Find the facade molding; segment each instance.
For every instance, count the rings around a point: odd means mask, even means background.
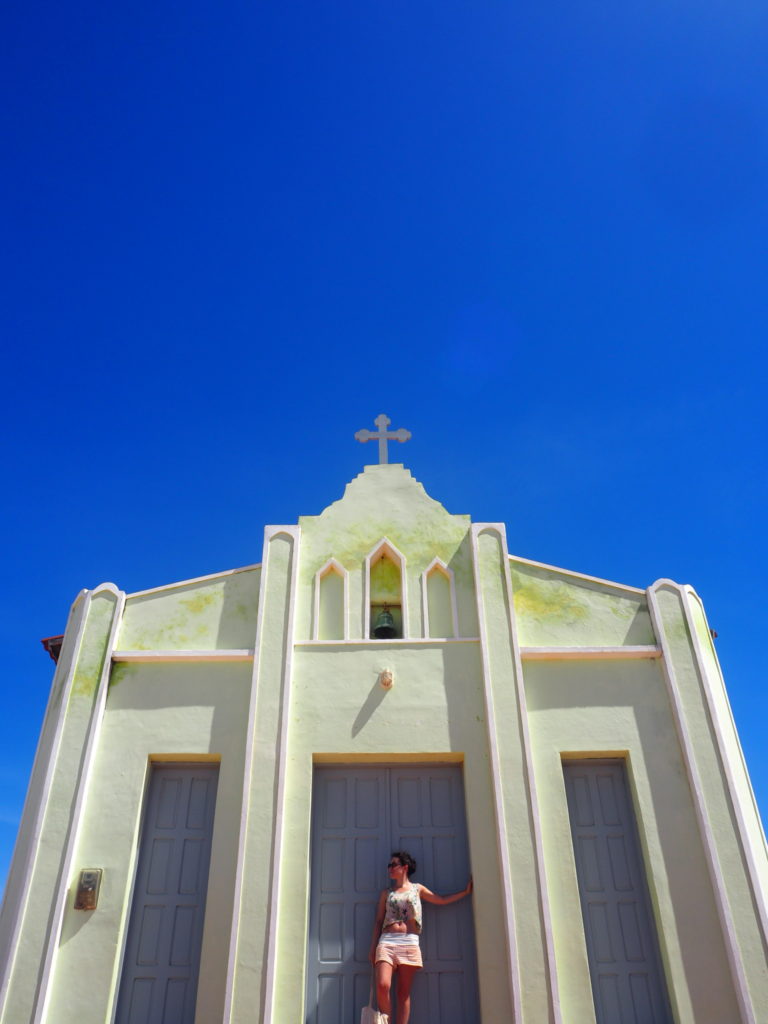
[[[23,863],[15,865],[22,837],[21,826],[17,836],[3,902],[3,911],[12,895],[11,882],[18,869],[22,883],[20,887],[20,897],[11,920],[7,959],[0,967],[3,971],[0,981],[0,1020],[3,1019],[19,946],[19,935],[26,911],[31,890],[31,882],[40,839],[49,803],[51,790],[62,739],[65,718],[84,635],[92,593],[84,588],[78,594],[71,607],[65,638],[78,613],[80,617],[71,648],[71,655],[67,661],[67,651],[63,650],[55,672],[31,774],[21,820],[23,826],[29,814],[34,814],[28,851]],[[46,729],[57,695],[60,700],[49,751],[45,752]],[[38,769],[45,772],[42,788],[36,808],[32,806],[34,782]],[[60,691],[57,686],[58,676],[63,676]]]
[[[173,662],[251,662],[254,657],[254,651],[251,647],[242,649],[176,650],[117,650],[112,653],[112,661],[116,663],[130,663],[145,664]]]
[[[732,979],[742,1018],[742,1024],[760,1024],[754,1010],[740,954],[733,918],[730,910],[725,881],[706,807],[703,784],[696,762],[695,751],[682,704],[679,687],[667,635],[658,601],[658,591],[663,588],[672,591],[683,605],[682,588],[672,580],[659,579],[648,590],[648,605],[654,630],[663,652],[661,663],[693,799],[696,816],[724,939]]]
[[[522,1021],[522,985],[518,952],[511,865],[507,840],[508,830],[501,786],[501,760],[498,745],[498,732],[491,678],[486,616],[480,565],[479,540],[480,533],[494,531],[500,536],[500,527],[488,524],[473,524],[471,528],[471,539],[482,666],[485,703],[496,827],[496,842],[502,875],[502,889],[504,896],[504,918],[507,937],[507,959],[509,971],[509,981],[514,1021]]]
[[[256,570],[261,568],[261,563],[254,564],[183,580],[160,586],[126,594],[126,601],[167,591],[222,578],[244,572]]]
[[[562,1024],[562,1018],[552,916],[544,853],[540,804],[538,796],[534,766],[521,653],[518,639],[510,561],[506,540],[506,532],[504,528],[499,533],[504,569],[504,578],[509,614],[509,626],[515,669],[518,679],[516,690],[519,711],[529,797],[530,801],[536,869],[540,895],[539,899],[544,931],[550,996],[552,1003],[553,1024]]]
[[[265,613],[267,573],[262,570],[259,586],[259,594],[249,703],[246,740],[243,765],[243,776],[234,886],[232,919],[229,939],[222,1022],[228,1024],[232,1019],[234,992],[234,979],[237,961],[238,939],[242,902],[245,851],[252,771],[254,758],[256,701],[259,660],[258,656],[263,632],[263,622]],[[265,527],[264,533],[262,566],[267,564],[268,547],[271,527]]]
[[[83,755],[79,768],[74,803],[67,832],[63,863],[60,868],[49,931],[46,944],[34,1013],[31,1024],[40,1024],[46,1018],[51,992],[51,974],[60,937],[69,885],[69,880],[91,780],[91,771],[104,713],[111,669],[111,655],[121,624],[126,595],[109,582],[96,588],[91,594],[91,608],[94,599],[104,592],[112,594],[115,599],[97,690],[87,726]]]
[[[690,600],[696,600],[703,615],[704,611],[698,596],[691,586],[684,586],[681,590],[682,603],[688,628],[696,655],[697,669],[706,701],[707,711],[716,742],[717,754],[726,782],[728,799],[739,826],[736,833],[741,853],[746,865],[751,896],[758,911],[758,917],[764,948],[768,945],[768,909],[766,905],[766,895],[760,883],[752,845],[747,841],[748,831],[743,806],[736,787],[732,763],[728,753],[720,717],[717,711],[700,638],[694,624],[690,607]],[[748,784],[753,810],[760,825],[760,817],[750,782],[727,694],[723,684],[723,693],[740,758],[740,764]],[[721,684],[722,678],[716,653],[713,648],[712,652]],[[765,836],[760,826],[760,831],[765,844]]]
[[[632,646],[560,647],[556,646],[548,647],[544,646],[520,647],[520,654],[523,661],[551,661],[616,660],[659,659],[662,655],[661,648],[657,645],[638,645]]]
[[[515,555],[509,555],[510,562],[518,562],[532,567],[550,571],[589,583],[597,583],[615,589],[632,593],[641,596],[645,596],[646,590],[629,585],[623,584],[572,570],[522,557]]]

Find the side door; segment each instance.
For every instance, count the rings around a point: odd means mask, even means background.
[[[565,763],[564,774],[597,1023],[614,1024],[625,1021],[634,1024],[673,1024],[639,840],[623,762],[610,760],[588,760]]]
[[[150,779],[115,1024],[193,1024],[208,879],[218,768],[210,765],[154,765]]]

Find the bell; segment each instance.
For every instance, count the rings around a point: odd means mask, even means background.
[[[393,617],[386,605],[376,618],[374,625],[373,634],[376,639],[390,639],[396,637],[396,631]]]

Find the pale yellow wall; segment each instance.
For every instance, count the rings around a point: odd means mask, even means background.
[[[240,649],[253,647],[261,570],[257,567],[239,570],[216,577],[182,584],[127,598],[123,621],[117,644],[119,650],[185,650]]]
[[[468,643],[455,645],[407,644],[386,651],[367,644],[299,649],[295,662],[284,827],[290,842],[285,846],[278,946],[276,1021],[302,1020],[309,897],[311,785],[314,756],[323,756],[335,763],[364,758],[385,764],[451,755],[463,757],[470,854],[477,885],[474,894],[483,1020],[508,1020],[509,1003],[504,956],[505,943],[496,845],[487,838],[493,834],[493,810],[478,644]],[[378,675],[385,666],[393,671],[396,685],[387,692],[378,685]]]
[[[551,568],[533,565],[512,558],[510,562],[520,646],[617,646],[650,645],[656,642],[648,612],[645,594],[593,580],[586,579]]]
[[[693,803],[661,672],[656,661],[596,663],[528,663],[525,668],[525,683],[544,831],[545,856],[549,881],[565,1024],[587,1024],[594,1019],[586,950],[562,769],[562,756],[606,756],[625,754],[667,979],[678,1024],[723,1024],[740,1020]]]
[[[56,966],[48,1024],[105,1024],[118,983],[118,958],[124,942],[150,756],[177,755],[181,761],[205,754],[221,757],[198,996],[197,1022],[205,1024],[220,1015],[225,981],[239,821],[250,665],[118,665],[114,670],[70,883],[74,883],[81,867],[102,867],[104,873],[98,909],[91,913],[72,910],[73,889],[69,895]],[[82,973],[87,964],[87,984]]]

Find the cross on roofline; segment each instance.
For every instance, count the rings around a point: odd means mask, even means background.
[[[411,432],[402,428],[395,431],[387,431],[387,427],[391,424],[391,420],[384,414],[380,414],[374,422],[379,429],[375,432],[364,429],[357,431],[354,436],[361,444],[371,440],[379,440],[379,464],[388,464],[387,440],[393,440],[404,442],[410,440]]]

